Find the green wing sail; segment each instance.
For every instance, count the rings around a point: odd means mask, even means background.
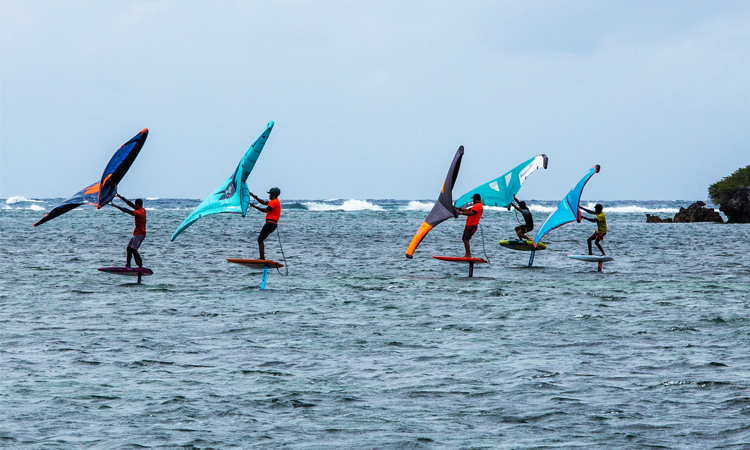
[[[471,197],[476,193],[480,193],[485,205],[505,207],[511,204],[514,198],[527,178],[535,171],[540,168],[546,169],[548,164],[548,156],[541,154],[524,162],[505,174],[487,183],[483,184],[461,196],[455,203],[456,206],[462,207],[473,202]]]
[[[171,238],[172,242],[187,228],[200,218],[208,215],[220,213],[238,213],[245,217],[250,199],[249,188],[245,182],[254,167],[275,123],[271,121],[263,132],[247,151],[232,175],[219,187],[196,207],[192,212],[174,232]]]

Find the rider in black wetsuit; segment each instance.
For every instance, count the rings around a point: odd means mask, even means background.
[[[514,196],[515,201],[510,204],[518,211],[522,213],[525,223],[525,224],[515,227],[515,231],[520,241],[521,240],[528,241],[532,240],[526,233],[530,232],[534,228],[532,215],[525,202],[524,201],[520,201]]]

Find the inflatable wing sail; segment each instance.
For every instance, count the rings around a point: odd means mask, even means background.
[[[63,202],[48,213],[40,220],[34,224],[35,227],[44,223],[63,214],[84,204],[88,204],[97,205],[99,194],[99,189],[100,183],[97,182],[85,188]]]
[[[548,164],[548,156],[541,154],[524,162],[505,174],[468,192],[459,198],[456,202],[456,206],[463,207],[473,202],[471,197],[476,193],[480,193],[485,205],[490,205],[502,207],[506,207],[511,204],[514,198],[527,178],[536,170],[542,168],[546,169]]]
[[[120,147],[110,160],[103,173],[100,182],[99,195],[97,203],[97,210],[109,203],[115,196],[117,192],[117,186],[124,176],[138,155],[145,142],[148,135],[148,129],[143,129],[142,131]]]
[[[534,240],[534,246],[536,247],[544,236],[551,231],[565,224],[575,221],[580,222],[582,218],[579,205],[582,192],[586,184],[592,176],[600,171],[600,166],[596,165],[585,174],[576,185],[558,205],[556,209],[545,221],[537,233]]]
[[[275,123],[271,121],[263,132],[247,151],[232,175],[208,197],[200,203],[175,231],[171,237],[171,241],[175,240],[182,232],[200,218],[208,215],[220,213],[239,213],[245,216],[250,199],[249,189],[246,183],[248,177],[255,165]]]
[[[145,143],[148,133],[148,129],[144,129],[130,140],[121,146],[111,159],[106,167],[101,180],[83,189],[54,208],[33,226],[40,225],[84,204],[96,205],[98,209],[112,200],[116,194],[117,185],[130,167]]]
[[[453,207],[452,192],[459,170],[464,151],[464,147],[460,146],[454,157],[445,180],[439,197],[433,208],[424,221],[413,238],[406,253],[406,257],[410,259],[413,258],[413,253],[429,231],[437,225],[450,218],[456,218],[458,215]]]

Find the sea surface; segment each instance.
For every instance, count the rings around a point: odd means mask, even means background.
[[[548,250],[537,252],[533,268],[527,267],[528,254],[499,247],[498,239],[513,238],[518,216],[503,209],[487,208],[472,247],[474,255],[489,258],[469,279],[467,266],[435,260],[430,255],[462,255],[462,220],[448,220],[429,233],[410,261],[403,254],[433,202],[343,199],[284,201],[279,230],[267,240],[266,257],[286,262],[289,270],[271,271],[264,291],[259,271],[228,263],[226,257],[255,258],[263,215],[251,209],[247,217],[226,214],[204,217],[171,243],[170,235],[200,200],[147,198],[148,234],[140,253],[154,274],[136,285],[135,279],[98,272],[96,267],[122,265],[134,218],[111,208],[81,207],[34,229],[33,224],[62,199],[28,199],[19,196],[0,200],[0,447],[18,449],[260,448],[265,449],[750,449],[750,225],[692,224],[646,224],[645,212],[669,217],[692,201],[603,202],[610,232],[604,242],[616,259],[597,274],[596,265],[569,259],[567,254],[583,254],[594,223],[566,224],[547,235]],[[557,202],[530,201],[537,229]]]

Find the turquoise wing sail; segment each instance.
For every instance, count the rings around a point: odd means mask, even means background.
[[[274,126],[274,122],[270,121],[266,128],[247,151],[232,175],[210,195],[199,204],[175,231],[171,237],[171,241],[175,240],[182,232],[200,218],[208,215],[220,213],[238,213],[245,217],[250,199],[250,192],[246,182],[255,165]]]
[[[586,184],[592,176],[600,171],[600,166],[598,165],[592,168],[581,178],[577,184],[558,205],[556,209],[544,222],[537,233],[534,240],[534,246],[536,247],[544,236],[553,230],[561,226],[574,221],[580,222],[582,218],[579,205],[582,192]]]
[[[527,178],[536,170],[542,168],[546,169],[548,164],[548,156],[541,154],[524,162],[505,174],[468,192],[460,197],[454,205],[462,207],[472,203],[472,196],[476,193],[480,193],[485,205],[504,207],[509,206]]]

